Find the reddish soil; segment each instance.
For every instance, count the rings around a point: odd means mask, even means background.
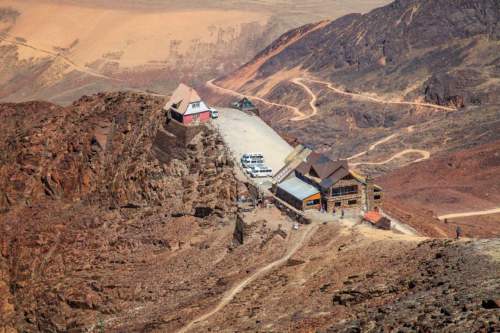
[[[425,161],[407,166],[383,176],[378,180],[384,188],[387,200],[386,204],[387,210],[398,211],[399,217],[427,235],[436,236],[440,233],[450,235],[454,233],[455,227],[437,221],[436,217],[443,214],[485,210],[500,207],[500,140],[458,152],[440,155]],[[479,216],[453,221],[463,225],[464,234],[469,237],[498,237],[500,233],[500,218]]]

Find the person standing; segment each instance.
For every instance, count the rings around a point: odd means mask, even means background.
[[[457,224],[456,231],[456,238],[457,240],[461,238],[460,237],[462,236],[462,231],[460,226],[458,225]]]

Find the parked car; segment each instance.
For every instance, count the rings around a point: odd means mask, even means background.
[[[256,169],[261,168],[266,166],[262,163],[258,163],[260,164],[250,164],[245,167],[244,166],[244,170],[247,174],[251,176],[251,174],[253,171],[254,173]]]
[[[242,157],[241,162],[242,166],[245,168],[252,166],[253,166],[265,163],[263,157],[259,157],[255,156],[256,157]]]
[[[217,109],[210,107],[209,110],[210,110],[210,114],[212,119],[217,119],[219,117],[219,113]]]
[[[250,175],[253,179],[254,178],[271,177],[273,173],[271,168],[268,167],[264,165],[260,166],[256,166],[250,171]]]
[[[245,158],[259,158],[264,159],[264,155],[261,153],[246,153],[242,155],[242,159]]]

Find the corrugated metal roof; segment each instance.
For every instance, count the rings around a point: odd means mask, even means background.
[[[279,184],[278,187],[283,190],[300,200],[303,200],[315,194],[319,193],[318,189],[311,185],[295,177],[293,177]]]

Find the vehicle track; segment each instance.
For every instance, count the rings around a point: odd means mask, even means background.
[[[335,87],[334,87],[332,83],[315,79],[305,78],[300,78],[307,81],[318,83],[325,85],[331,90],[339,94],[340,94],[356,98],[360,98],[368,100],[377,103],[385,104],[402,105],[418,106],[432,108],[447,111],[456,111],[456,108],[449,107],[437,105],[429,103],[412,102],[402,101],[391,101],[385,100],[378,98],[373,97],[365,94],[348,92]]]
[[[429,159],[430,157],[430,152],[426,151],[427,150],[413,149],[405,149],[395,154],[389,158],[383,161],[377,162],[364,162],[350,163],[351,166],[366,165],[382,165],[390,162],[395,159],[410,153],[417,153],[422,155],[422,157],[421,158],[411,162],[412,163],[414,163]]]
[[[489,209],[490,210],[473,211],[469,212],[457,213],[447,214],[439,216],[438,217],[440,220],[457,218],[474,216],[487,215],[495,214],[500,213],[500,206],[499,208]]]
[[[370,151],[374,150],[377,146],[386,142],[389,141],[399,135],[396,133],[393,134],[381,139],[382,140],[377,141],[371,145],[369,147],[367,150],[361,152],[351,156],[346,159],[349,160],[357,158],[362,156],[366,154]]]
[[[297,116],[295,121],[304,120],[305,120],[314,116],[318,113],[318,109],[316,106],[317,99],[317,95],[313,93],[313,92],[307,85],[302,82],[301,83],[302,78],[296,78],[292,80],[293,83],[302,87],[311,97],[309,104],[312,110],[312,113],[308,115],[304,115],[300,120]]]
[[[219,86],[214,83],[215,79],[212,79],[206,83],[207,87],[211,88],[213,90],[217,90],[224,93],[239,97],[245,97],[253,99],[265,104],[272,106],[280,107],[285,108],[293,112],[298,115],[290,120],[294,121],[298,121],[302,119],[307,116],[296,107],[284,104],[281,104],[268,101],[258,96],[252,95],[248,95],[240,93],[236,91],[225,88]]]
[[[281,258],[264,266],[239,283],[232,287],[213,309],[206,313],[194,319],[176,332],[181,333],[186,333],[195,325],[206,320],[210,317],[218,312],[232,301],[237,294],[239,293],[248,285],[272,270],[286,263],[286,261],[292,257],[311,237],[315,232],[319,226],[318,224],[311,224],[304,227],[305,229],[301,237],[293,247]]]

